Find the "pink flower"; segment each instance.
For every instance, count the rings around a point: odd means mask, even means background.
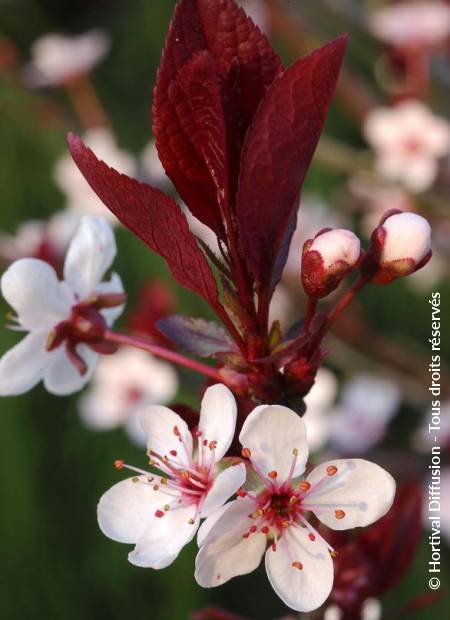
[[[429,188],[436,179],[438,171],[438,159],[448,154],[450,150],[450,126],[447,121],[436,116],[421,102],[408,100],[392,108],[379,108],[372,111],[367,117],[364,127],[364,132],[367,140],[374,149],[376,154],[376,166],[380,174],[387,178],[403,182],[408,189],[415,192],[422,192]]]
[[[240,436],[244,456],[249,458],[258,478],[254,491],[240,490],[238,499],[226,505],[220,512],[205,522],[199,532],[198,541],[201,547],[196,562],[196,580],[202,587],[213,587],[224,583],[233,577],[251,572],[258,566],[264,553],[267,575],[272,586],[283,601],[294,610],[306,612],[318,607],[327,599],[333,584],[333,550],[309,522],[310,512],[331,529],[341,530],[369,525],[384,515],[392,505],[395,492],[395,482],[389,474],[377,465],[360,459],[333,460],[315,467],[303,480],[298,477],[304,474],[308,455],[305,422],[287,407],[262,405],[256,408],[245,421]]]
[[[98,519],[100,527],[104,534],[115,541],[136,545],[128,557],[130,562],[138,566],[158,569],[166,567],[173,562],[184,545],[191,541],[199,526],[200,518],[212,515],[245,482],[246,472],[244,464],[234,465],[222,471],[216,467],[231,445],[234,434],[236,419],[236,405],[233,395],[225,386],[218,384],[206,390],[202,403],[198,429],[195,434],[197,438],[197,448],[194,453],[192,435],[183,419],[165,406],[151,406],[141,414],[141,424],[146,435],[150,465],[160,471],[159,475],[116,461],[117,469],[125,467],[136,473],[135,477],[119,482],[104,494],[98,505]]]
[[[374,35],[387,43],[400,48],[429,48],[444,42],[450,33],[450,8],[445,2],[438,0],[418,0],[411,2],[403,2],[386,7],[372,14],[369,19],[369,27]]]

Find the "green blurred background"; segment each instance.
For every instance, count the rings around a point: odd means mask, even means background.
[[[83,427],[76,410],[76,398],[52,398],[40,386],[24,397],[2,399],[0,420],[1,522],[0,616],[6,620],[62,619],[67,620],[119,619],[135,617],[157,620],[185,620],[192,611],[214,602],[253,619],[268,620],[282,616],[286,611],[266,582],[263,568],[213,591],[201,590],[193,580],[194,543],[187,547],[173,566],[160,572],[136,568],[126,561],[127,548],[104,537],[97,527],[95,512],[99,496],[119,478],[111,463],[118,457],[137,464],[144,463],[142,452],[131,445],[122,430],[96,434]],[[112,51],[96,70],[92,79],[99,97],[110,118],[120,146],[137,154],[151,138],[150,110],[152,87],[174,2],[170,0],[77,0],[0,0],[0,35],[13,41],[21,58],[27,59],[30,44],[41,34],[51,31],[77,32],[98,26],[112,34]],[[51,181],[52,166],[65,150],[65,131],[83,130],[64,91],[30,92],[4,71],[0,75],[0,182],[1,194],[0,229],[13,232],[21,221],[32,218],[45,218],[62,207],[63,197]],[[363,304],[375,329],[426,354],[429,329],[429,305],[426,298],[399,282],[388,289],[369,289],[363,296]],[[123,278],[132,305],[140,286],[154,275],[165,279],[177,294],[179,312],[208,316],[204,304],[174,284],[163,263],[123,229],[117,231],[119,253],[114,267]],[[405,581],[385,599],[386,610],[393,609],[427,589],[427,550],[425,541]],[[332,201],[340,194],[345,175],[316,163],[308,177],[307,188]],[[327,127],[327,133],[358,148],[362,143],[359,129],[341,107],[334,105]],[[407,447],[407,438],[419,424],[424,409],[419,402],[417,407],[404,407],[394,426],[394,434],[388,439],[393,447]],[[375,44],[356,32],[346,61],[369,75]],[[314,33],[326,39],[346,29],[341,16],[333,20],[324,8],[323,20],[316,11],[312,21],[322,30]],[[179,400],[196,405],[201,379],[182,372]],[[448,609],[445,599],[413,617],[419,620],[442,619]],[[1,329],[0,346],[2,353],[17,340],[15,333]],[[448,317],[450,290],[448,281],[439,286],[443,299],[443,315]],[[275,46],[289,60],[289,52],[281,38],[275,38]],[[448,331],[443,353],[449,358],[450,346]],[[448,583],[448,566],[442,577]]]

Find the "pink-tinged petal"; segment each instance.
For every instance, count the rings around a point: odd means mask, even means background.
[[[355,527],[364,527],[378,520],[388,512],[394,500],[396,485],[391,475],[380,466],[362,459],[337,459],[323,463],[314,469],[306,479],[311,485],[311,489],[302,504],[305,508],[313,511],[321,522],[334,530],[343,530]]]
[[[40,331],[38,332],[33,332],[24,337],[18,344],[4,354],[0,360],[0,396],[8,396],[22,394],[33,388],[42,378],[44,370],[51,359],[51,355],[45,349],[48,335],[47,331]]]
[[[1,277],[1,290],[5,299],[17,313],[20,324],[28,330],[48,328],[50,330],[58,323],[68,317],[74,299],[66,285],[59,281],[53,268],[47,263],[38,259],[24,258],[13,263]]]
[[[166,496],[159,492],[154,490],[152,486],[146,483],[146,476],[139,476],[140,482],[134,482],[135,478],[129,478],[114,485],[100,499],[97,510],[98,521],[100,528],[105,535],[117,542],[135,544],[141,539],[154,517],[154,512],[164,504]]]
[[[236,402],[232,393],[227,387],[221,384],[217,384],[207,389],[202,400],[199,425],[199,430],[201,433],[201,440],[207,440],[209,444],[215,441],[215,457],[217,461],[223,457],[231,445],[234,435],[236,422],[237,410]]]
[[[102,294],[120,294],[125,293],[121,277],[117,273],[113,273],[109,281],[101,282],[96,288],[95,292]],[[122,313],[125,307],[125,304],[122,305],[101,310],[101,313],[110,327],[111,327],[116,320]]]
[[[153,451],[162,457],[169,456],[171,452],[176,451],[178,459],[184,463],[188,464],[192,456],[192,436],[186,423],[178,414],[166,407],[156,405],[148,408],[142,412],[140,418],[142,427],[147,437],[147,448]]]
[[[212,529],[227,509],[230,504],[226,504],[214,512],[208,517],[203,521],[199,528],[197,536],[197,543],[199,547],[203,546]]]
[[[123,424],[127,421],[129,413],[120,394],[116,391],[102,386],[93,388],[84,394],[78,402],[78,407],[81,419],[90,428],[96,430],[108,430],[113,429]]]
[[[246,475],[246,466],[242,463],[230,467],[221,472],[216,478],[204,501],[201,511],[201,517],[208,517],[217,510],[245,483]]]
[[[62,345],[52,353],[52,358],[44,372],[44,385],[47,391],[58,396],[63,396],[72,394],[79,391],[88,383],[92,376],[99,355],[85,345],[81,344],[77,346],[77,352],[86,364],[87,370],[82,376],[79,371],[69,359],[66,353],[64,345]]]
[[[196,565],[195,576],[197,583],[203,587],[213,587],[221,585],[236,576],[246,574],[256,569],[260,562],[266,546],[266,536],[259,532],[252,533],[247,537],[243,537],[255,521],[248,516],[255,508],[255,504],[251,499],[244,498],[228,503],[226,509],[203,540],[203,544],[196,558]]]
[[[64,277],[66,281],[78,296],[81,301],[96,291],[105,273],[111,265],[116,254],[116,245],[113,233],[108,223],[102,218],[90,216],[84,216],[81,221],[80,225],[71,243],[67,252],[64,267]]]
[[[284,533],[282,538],[277,541],[276,550],[271,547],[267,550],[265,560],[266,569],[269,580],[275,591],[287,606],[299,612],[309,612],[321,606],[330,594],[333,583],[333,561],[325,544],[318,539],[311,541],[305,528],[290,527]]]
[[[136,545],[135,549],[129,554],[128,559],[132,564],[141,567],[160,569],[165,568],[175,560],[182,548],[192,540],[199,526],[199,519],[196,513],[196,506],[194,505],[184,508],[176,508],[175,502],[168,511],[161,517],[151,516],[147,529]]]
[[[290,476],[295,477],[303,473],[308,456],[308,446],[306,440],[306,427],[304,421],[293,411],[287,407],[276,405],[263,405],[254,409],[246,419],[242,428],[239,439],[243,447],[249,449],[251,454],[251,459],[266,478],[273,478],[275,471],[277,481],[281,483]]]

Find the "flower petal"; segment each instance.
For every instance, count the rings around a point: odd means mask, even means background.
[[[14,262],[1,277],[1,290],[5,299],[16,311],[20,324],[28,330],[47,328],[49,332],[55,325],[69,316],[73,298],[66,284],[59,281],[53,268],[47,263],[38,259],[24,258]]]
[[[294,458],[293,451],[296,450],[298,454],[292,476],[295,477],[303,473],[308,456],[308,446],[306,440],[306,427],[304,421],[293,411],[287,407],[276,405],[262,405],[254,409],[246,419],[242,428],[239,439],[243,447],[249,449],[251,453],[251,459],[267,478],[270,472],[277,472],[277,477],[280,482],[288,478]]]
[[[271,546],[267,551],[265,558],[266,571],[270,582],[275,591],[287,606],[299,612],[308,612],[320,607],[330,594],[333,583],[333,562],[327,547],[318,539],[311,541],[305,528],[289,527],[277,542],[275,552]]]
[[[256,569],[260,562],[266,546],[266,536],[258,532],[252,534],[245,538],[243,536],[255,522],[247,516],[255,509],[255,503],[247,498],[241,498],[228,504],[220,517],[204,538],[202,547],[197,555],[195,577],[199,585],[203,587],[213,587],[221,585],[236,576],[246,574]]]
[[[167,407],[155,405],[148,408],[142,412],[140,418],[143,429],[147,436],[147,448],[155,452],[161,456],[168,456],[174,449],[178,453],[178,458],[187,465],[192,456],[192,436],[186,423],[180,416]]]
[[[120,277],[117,273],[113,273],[109,281],[102,282],[96,287],[95,292],[101,294],[124,293],[124,289],[122,281]],[[112,326],[115,321],[122,313],[125,307],[125,303],[121,305],[101,310],[101,313],[110,327]]]
[[[96,290],[107,270],[111,265],[116,254],[116,245],[113,232],[107,222],[100,217],[86,216],[81,219],[80,225],[71,243],[67,252],[64,267],[64,278],[81,300],[87,297]]]
[[[99,355],[85,345],[81,344],[77,346],[77,352],[86,364],[87,370],[85,374],[81,375],[76,367],[72,364],[67,355],[63,345],[53,352],[51,362],[44,371],[44,385],[47,391],[55,395],[62,396],[68,395],[79,391],[88,383],[91,378]]]
[[[215,450],[215,455],[216,461],[220,460],[225,454],[229,448],[233,439],[235,430],[237,411],[236,402],[232,393],[227,387],[221,384],[217,384],[210,387],[206,390],[202,400],[199,425],[199,429],[202,434],[202,439],[209,442],[213,441],[217,442]]]
[[[97,510],[98,521],[100,528],[105,535],[114,540],[123,543],[136,544],[143,536],[154,516],[154,512],[164,503],[164,496],[159,492],[154,490],[152,486],[146,483],[146,476],[138,476],[142,483],[134,482],[137,477],[125,479],[111,487],[100,499]]]
[[[36,331],[27,335],[16,345],[4,354],[0,360],[0,396],[8,396],[22,394],[33,388],[42,378],[44,370],[51,359],[51,354],[47,352],[45,348],[48,335],[48,331]]]
[[[219,508],[244,484],[246,477],[246,466],[242,463],[230,467],[221,472],[216,478],[204,501],[201,511],[201,517],[208,517]]]
[[[227,509],[229,504],[226,504],[214,512],[208,517],[203,521],[199,528],[197,536],[197,543],[199,547],[203,546],[205,541],[212,529]]]
[[[196,505],[188,506],[190,507],[169,509],[161,518],[150,516],[150,522],[145,533],[138,542],[135,548],[128,556],[129,562],[137,566],[158,569],[165,568],[175,560],[182,548],[192,540],[199,526]]]
[[[315,513],[319,520],[332,529],[339,530],[366,526],[374,522],[387,513],[393,502],[395,494],[395,482],[391,475],[380,466],[362,459],[338,459],[321,464],[315,468],[306,479],[313,486],[303,501],[303,506]]]

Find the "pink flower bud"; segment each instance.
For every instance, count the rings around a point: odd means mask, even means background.
[[[426,219],[419,215],[407,212],[388,212],[382,219],[379,225],[372,234],[369,256],[373,269],[377,269],[375,274],[374,281],[380,283],[387,283],[396,278],[408,275],[416,271],[426,264],[431,257],[431,228]]]
[[[360,260],[361,252],[360,241],[353,232],[343,229],[325,229],[316,235],[315,239],[306,241],[303,248],[301,280],[305,291],[309,297],[318,298],[324,297],[334,290],[345,276],[354,269]]]

